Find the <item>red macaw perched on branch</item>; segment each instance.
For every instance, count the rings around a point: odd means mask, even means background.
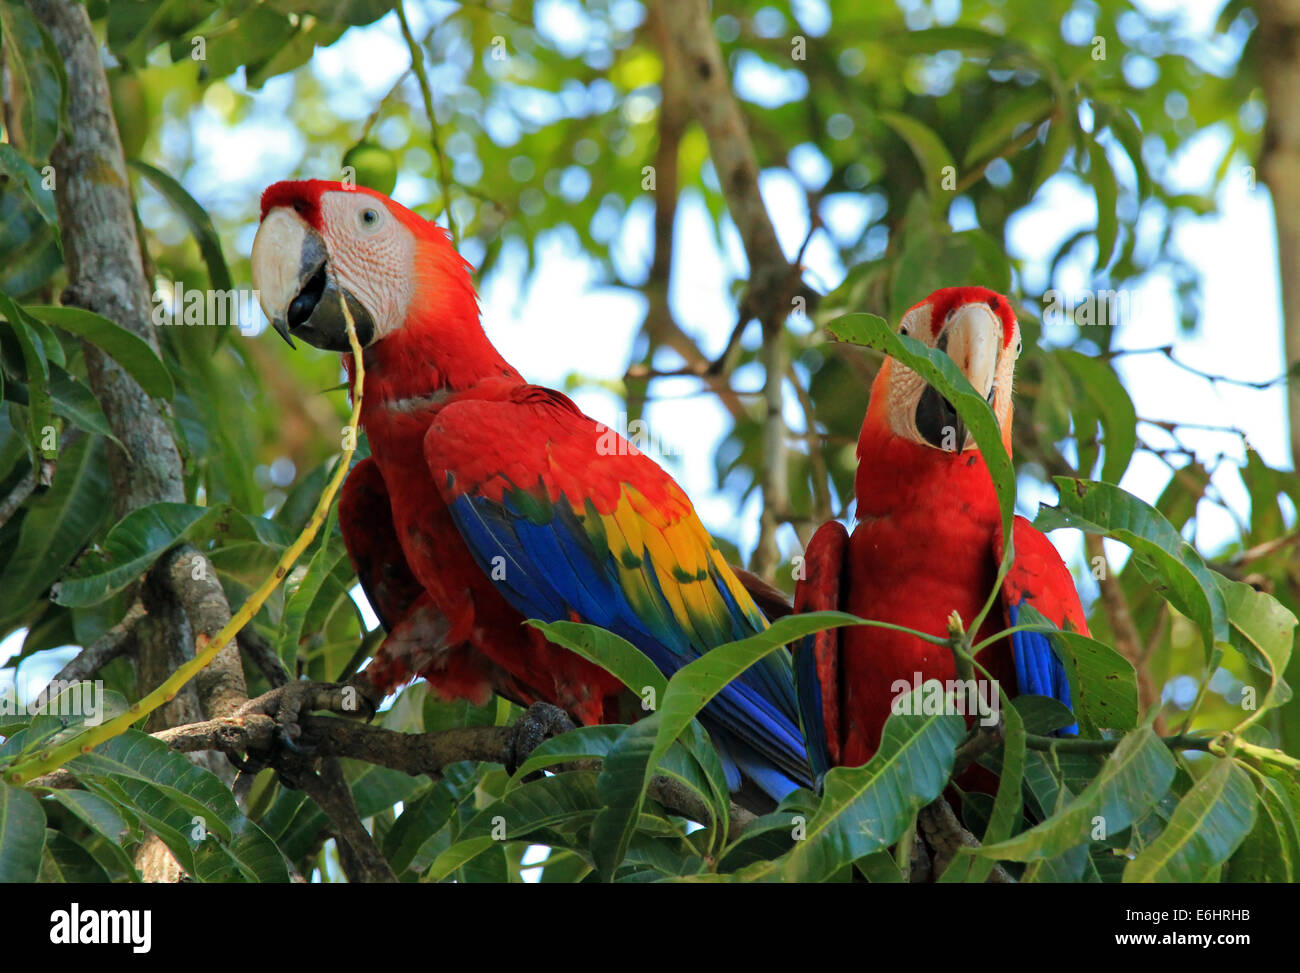
[[[523,619],[580,620],[612,630],[639,647],[667,675],[717,645],[757,633],[767,626],[764,618],[703,527],[681,488],[649,458],[584,414],[563,393],[529,384],[497,352],[483,332],[468,268],[442,230],[378,193],[333,182],[311,180],[277,183],[265,191],[251,265],[263,308],[279,332],[337,352],[353,367],[339,299],[347,300],[365,356],[366,383],[361,418],[373,454],[350,473],[341,497],[340,522],[357,574],[388,634],[367,674],[383,693],[420,674],[443,694],[483,700],[493,689],[521,703],[550,701],[586,724],[621,721],[627,715],[623,686],[604,670],[547,641]],[[810,782],[788,658],[775,653],[731,684],[702,712],[735,787],[744,775],[775,798]]]
[[[986,463],[951,404],[912,370],[887,357],[874,381],[858,447],[856,527],[851,536],[840,522],[827,522],[816,532],[806,551],[804,578],[797,587],[796,611],[837,609],[943,637],[953,610],[968,624],[978,616],[994,584],[1002,555],[1002,528],[997,500]],[[863,764],[875,753],[895,695],[895,681],[953,680],[956,668],[950,650],[908,634],[879,627],[859,626],[824,632],[805,640],[799,651],[800,694],[814,767]],[[904,315],[900,332],[947,353],[994,410],[1008,454],[1011,449],[1012,377],[1021,346],[1019,327],[1008,299],[981,286],[939,289]],[[976,642],[1016,623],[1021,607],[1028,602],[1057,626],[1088,634],[1084,614],[1071,576],[1049,539],[1019,516],[1013,526],[1014,563],[1002,587],[1000,602],[984,621]],[[1017,633],[981,652],[978,660],[1012,697],[1018,693],[1052,696],[1070,707],[1070,691],[1065,672],[1045,635]]]

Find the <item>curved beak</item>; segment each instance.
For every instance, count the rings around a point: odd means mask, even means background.
[[[364,348],[372,340],[375,330],[373,318],[363,304],[338,283],[324,240],[317,232],[288,208],[277,208],[268,213],[260,226],[252,247],[251,264],[253,281],[261,306],[274,328],[293,349],[295,336],[316,347],[345,353],[351,349],[341,302],[346,301],[354,323],[359,343]]]
[[[995,313],[984,302],[966,304],[956,309],[939,339],[938,348],[946,352],[974,387],[991,405],[996,389],[997,368],[1002,347],[1003,327]],[[916,415],[916,429],[931,445],[947,451],[960,452],[968,447],[968,431],[952,405],[931,386],[927,386],[918,400]]]

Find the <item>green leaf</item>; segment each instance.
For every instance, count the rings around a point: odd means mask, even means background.
[[[1000,153],[1021,133],[1022,126],[1038,126],[1049,114],[1053,106],[1052,92],[1041,87],[1031,87],[1017,91],[981,122],[972,138],[963,160],[963,168],[969,168],[975,164]]]
[[[338,507],[333,505],[322,528],[322,539],[304,574],[291,591],[287,591],[277,647],[277,652],[289,672],[297,672],[297,658],[304,631],[304,624],[309,611],[324,585],[342,558],[347,558],[341,536],[337,531]]]
[[[393,9],[390,0],[274,0],[272,5],[277,9],[287,12],[310,14],[323,21],[354,26],[366,25],[388,14]]]
[[[13,97],[11,103],[16,114],[16,127],[22,133],[29,162],[39,165],[48,159],[65,119],[67,83],[62,59],[49,35],[24,5],[0,2],[0,37]]]
[[[955,180],[957,171],[952,155],[937,133],[923,123],[908,115],[886,111],[879,113],[879,118],[907,144],[916,158],[922,174],[922,181],[935,209],[944,207],[951,198],[951,191],[942,188],[944,177],[951,175]]]
[[[83,790],[56,788],[51,791],[47,798],[61,805],[103,840],[96,846],[101,856],[111,858],[129,881],[138,881],[139,875],[132,860],[122,846],[131,833],[131,828],[116,805],[98,794]]]
[[[35,883],[40,870],[46,830],[46,819],[38,800],[28,792],[0,782],[0,883]]]
[[[57,241],[59,230],[57,215],[53,194],[43,186],[41,173],[23,158],[13,146],[7,143],[0,143],[0,174],[6,174],[19,185],[45,222],[53,230]]]
[[[104,869],[86,849],[66,835],[47,828],[45,846],[37,881],[41,883],[65,883],[80,884],[109,882],[109,878]]]
[[[655,773],[675,780],[694,793],[711,812],[713,825],[720,835],[725,834],[729,799],[724,770],[707,734],[696,725],[692,725],[662,759]],[[579,728],[546,741],[533,750],[529,757],[512,778],[512,785],[536,771],[579,760],[604,760],[614,750],[627,727],[618,723]]]
[[[129,831],[128,825],[116,807],[110,802],[99,796],[86,791],[63,788],[56,788],[51,791],[49,797],[66,808],[90,828],[110,843],[117,845],[122,843]]]
[[[1062,810],[1035,827],[1003,842],[983,846],[978,854],[995,859],[1026,862],[1055,857],[1087,841],[1099,825],[1107,835],[1115,835],[1143,816],[1165,793],[1174,779],[1176,765],[1168,748],[1148,725],[1125,735],[1096,778]]]
[[[28,435],[34,463],[40,457],[51,458],[58,454],[54,448],[43,448],[53,440],[47,435],[52,429],[52,409],[49,390],[50,366],[47,354],[48,342],[44,325],[27,315],[20,306],[7,295],[0,291],[0,314],[6,318],[21,352],[27,384]]]
[[[1166,595],[1176,608],[1198,625],[1202,633],[1207,659],[1215,650],[1216,644],[1229,642],[1229,630],[1224,600],[1212,573],[1199,554],[1156,509],[1114,485],[1091,480],[1054,477],[1059,493],[1059,506],[1041,506],[1033,525],[1044,532],[1061,527],[1069,527],[1104,534],[1129,546],[1138,558],[1152,567],[1165,586]]]
[[[582,623],[562,621],[551,623],[531,619],[526,623],[540,629],[549,641],[575,652],[613,675],[635,694],[652,702],[662,700],[668,681],[650,659],[628,641],[599,627]]]
[[[1087,140],[1087,148],[1090,161],[1090,176],[1095,195],[1098,214],[1096,232],[1098,255],[1094,270],[1099,273],[1110,264],[1118,237],[1119,225],[1117,207],[1118,187],[1116,178],[1105,149],[1093,136]]]
[[[613,748],[626,726],[621,724],[605,724],[593,726],[583,726],[544,741],[534,749],[512,777],[512,781],[518,781],[537,771],[560,764],[583,760],[599,760],[604,758]]]
[[[1077,719],[1069,707],[1051,697],[1028,694],[1019,694],[1011,701],[1011,705],[1016,709],[1024,723],[1026,732],[1038,735],[1048,735],[1057,730],[1075,723]]]
[[[863,622],[855,616],[839,612],[816,612],[780,618],[761,634],[715,647],[673,674],[653,716],[628,728],[608,757],[600,777],[599,792],[605,806],[593,828],[593,852],[599,869],[607,881],[624,856],[634,823],[640,813],[648,783],[669,748],[702,709],[728,684],[761,660],[812,632]]]
[[[825,881],[846,865],[889,847],[897,840],[919,809],[941,795],[951,772],[957,747],[966,734],[965,720],[953,714],[905,715],[891,714],[884,727],[880,748],[864,767],[834,767],[825,777],[822,800],[806,827],[806,834],[782,860],[764,863],[740,874],[748,878],[779,878],[785,881]],[[914,694],[915,701],[924,698],[924,686]],[[923,708],[918,701],[912,710]]]
[[[1038,802],[1043,817],[1060,812],[1074,796],[1071,790],[1062,782],[1057,780],[1054,771],[1049,765],[1046,755],[1038,751],[1026,753],[1025,783],[1028,790]],[[1081,880],[1090,860],[1088,844],[1081,844],[1056,857],[1040,859],[1028,864],[1021,876],[1021,882],[1073,883]],[[1055,797],[1048,796],[1054,791]]]
[[[111,505],[104,440],[83,436],[63,451],[50,489],[28,501],[17,544],[0,575],[0,630],[8,630],[56,580],[70,562],[100,528]]]
[[[467,792],[444,780],[440,781],[419,797],[405,802],[401,813],[383,838],[381,847],[385,858],[399,877],[410,868],[420,873],[427,868],[434,856],[425,856],[422,849],[441,834],[455,811],[459,801],[465,797]]]
[[[1229,757],[1218,760],[1181,800],[1160,836],[1125,866],[1124,882],[1202,882],[1210,879],[1214,870],[1228,859],[1250,832],[1255,822],[1256,794],[1249,775]]]
[[[131,159],[129,164],[143,174],[153,185],[182,215],[194,236],[208,270],[210,287],[216,291],[229,291],[233,289],[232,279],[223,254],[219,237],[208,214],[179,182],[165,172],[137,159]]]
[[[206,508],[188,504],[167,502],[154,504],[132,511],[110,530],[103,543],[103,550],[85,555],[59,583],[55,600],[66,606],[82,606],[97,603],[120,591],[147,571],[161,554],[174,545],[202,536],[227,512],[221,507]]]
[[[901,884],[907,882],[898,865],[887,851],[880,851],[867,856],[855,862],[855,866],[858,870],[869,882],[884,884]]]
[[[897,45],[899,49],[909,53],[934,53],[951,50],[977,54],[993,54],[1004,50],[1018,49],[1019,46],[1005,36],[978,28],[958,25],[952,25],[912,31],[901,31],[890,37],[890,43]]]
[[[523,840],[541,829],[563,825],[573,827],[591,820],[601,805],[596,792],[596,772],[574,772],[545,777],[510,791],[502,798],[487,807],[466,824],[455,843],[438,857],[425,877],[425,881],[440,881],[500,842]]]
[[[1262,776],[1259,780],[1259,808],[1254,827],[1230,860],[1224,876],[1225,881],[1237,883],[1293,882],[1300,862],[1300,832],[1297,827],[1296,814],[1285,791],[1275,780]]]
[[[1101,473],[1102,480],[1118,484],[1129,464],[1137,442],[1136,428],[1137,416],[1131,399],[1115,372],[1106,361],[1069,350],[1057,350],[1055,354],[1073,378],[1080,394],[1085,397],[1089,409],[1080,411],[1095,412],[1101,427],[1105,448],[1105,460]],[[1091,464],[1085,465],[1081,459],[1079,470],[1089,474]],[[1082,438],[1085,432],[1076,426],[1076,436]]]
[[[84,384],[60,366],[50,363],[50,380],[48,388],[51,400],[52,411],[83,431],[107,438],[120,448],[125,449],[114,434],[93,392]]]
[[[803,832],[808,816],[805,809],[782,809],[762,816],[750,822],[735,842],[728,846],[718,862],[718,872],[723,873],[733,872],[745,867],[777,858],[788,852],[794,845],[796,834]]]
[[[174,385],[170,372],[149,344],[132,332],[108,318],[82,308],[52,305],[29,305],[24,309],[36,318],[52,326],[75,335],[100,349],[131,375],[150,396],[170,400],[174,394]]]
[[[208,0],[135,0],[135,2],[107,4],[107,39],[110,48],[120,60],[142,66],[148,53],[161,42],[176,37],[183,37],[215,9],[215,4]],[[186,53],[190,49],[186,40]]]
[[[201,881],[288,882],[288,870],[283,856],[269,836],[240,812],[229,789],[214,774],[196,765],[155,737],[132,729],[71,760],[67,768],[101,796],[112,795],[139,814],[177,856],[183,866]]]
[[[1265,712],[1288,702],[1292,697],[1291,688],[1283,677],[1290,660],[1297,619],[1285,606],[1270,594],[1256,590],[1250,585],[1225,578],[1215,572],[1215,578],[1223,596],[1230,629],[1229,641],[1249,663],[1270,675],[1270,684],[1264,698],[1247,721],[1252,722]]]
[[[826,329],[837,339],[881,350],[904,366],[917,373],[951,403],[971,433],[988,467],[999,504],[1002,520],[1005,560],[1014,556],[1011,535],[1016,494],[1015,470],[1005,447],[997,420],[985,399],[977,393],[950,357],[942,351],[928,347],[915,339],[897,334],[884,319],[872,314],[856,313],[835,318]]]
[[[1060,118],[1052,120],[1048,130],[1031,186],[1034,193],[1049,179],[1061,171],[1067,154],[1073,143],[1073,134],[1070,129],[1071,121],[1078,116],[1073,104],[1073,99],[1067,98],[1067,107]]]
[[[319,846],[319,835],[322,829],[329,827],[329,820],[317,805],[298,792],[282,790],[273,805],[261,819],[263,827],[290,860],[297,861]],[[396,803],[414,799],[427,785],[404,773],[375,765],[344,759],[342,765],[360,818],[365,819],[393,807]]]

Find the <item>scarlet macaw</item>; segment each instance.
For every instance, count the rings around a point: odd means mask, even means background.
[[[558,705],[582,723],[621,722],[628,713],[623,686],[606,671],[545,640],[524,618],[583,621],[611,629],[637,646],[667,675],[711,648],[764,630],[767,622],[702,525],[682,489],[654,462],[581,411],[562,393],[527,383],[485,337],[467,265],[441,229],[377,192],[319,180],[275,183],[264,192],[251,264],[263,308],[278,332],[342,354],[350,375],[352,363],[339,296],[348,302],[365,356],[366,384],[361,418],[372,452],[346,479],[340,504],[340,524],[359,579],[388,634],[367,674],[381,693],[422,674],[442,694],[483,700],[492,689],[524,704],[540,700]],[[723,757],[733,789],[743,774],[775,798],[810,781],[788,657],[774,653],[723,690],[701,715]]]
[[[875,379],[858,446],[856,526],[851,535],[839,521],[822,524],[809,543],[795,601],[796,611],[836,609],[939,636],[947,636],[947,618],[955,610],[967,625],[978,615],[992,588],[1002,556],[1001,520],[993,485],[984,460],[951,404],[912,370],[887,357]],[[813,765],[820,774],[830,765],[860,766],[876,752],[895,693],[894,683],[956,678],[951,651],[908,634],[879,627],[857,626],[824,632],[803,641],[797,654],[800,698]],[[993,408],[1007,453],[1011,453],[1012,377],[1022,343],[1018,323],[1008,299],[981,286],[939,289],[903,315],[901,333],[946,352]],[[1014,562],[1002,586],[1000,602],[985,620],[976,641],[1012,625],[1027,602],[1059,627],[1087,634],[1085,617],[1072,578],[1052,543],[1021,516],[1013,525]],[[977,659],[1012,697],[1018,693],[1051,696],[1070,707],[1070,691],[1065,672],[1046,635],[1021,632],[982,651]]]

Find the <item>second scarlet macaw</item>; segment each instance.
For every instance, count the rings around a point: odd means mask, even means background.
[[[339,505],[345,543],[364,588],[388,635],[367,673],[383,693],[421,674],[444,695],[484,699],[493,689],[521,703],[553,702],[583,723],[618,722],[628,716],[623,686],[607,672],[546,640],[523,619],[584,621],[613,631],[635,644],[668,676],[713,647],[760,632],[767,622],[704,528],[678,485],[650,459],[586,415],[560,392],[530,384],[500,356],[483,332],[468,268],[441,229],[377,192],[310,179],[273,184],[262,196],[262,222],[251,253],[262,308],[279,332],[343,354],[350,372],[352,363],[340,301],[347,301],[363,348],[366,379],[361,418],[372,453],[349,474]],[[782,653],[770,655],[724,689],[701,713],[736,787],[742,773],[774,798],[810,781],[788,658]]]
[[[912,370],[887,357],[874,382],[858,446],[856,526],[851,535],[839,521],[822,525],[807,546],[804,575],[796,594],[796,611],[837,609],[943,637],[953,610],[968,624],[978,615],[994,584],[1003,553],[1000,510],[985,461],[950,403]],[[831,765],[860,766],[874,755],[896,694],[894,684],[956,677],[951,651],[900,631],[858,625],[811,636],[799,649],[800,693],[812,762],[819,773]],[[1007,452],[1011,452],[1012,377],[1022,342],[1018,324],[1008,299],[983,287],[943,288],[910,309],[902,318],[901,333],[946,352],[995,412]],[[1060,627],[1087,634],[1086,620],[1071,576],[1050,540],[1020,516],[1013,526],[1014,561],[1002,587],[1001,598],[975,637],[976,642],[1014,624],[1027,603]],[[986,648],[977,659],[1009,694],[1042,694],[1071,705],[1066,672],[1045,635],[1021,632]]]

